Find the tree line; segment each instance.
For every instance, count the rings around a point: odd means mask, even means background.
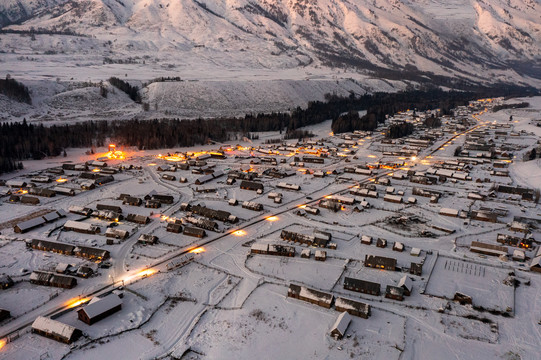
[[[8,97],[16,101],[31,104],[31,98],[29,90],[25,85],[19,82],[7,75],[5,79],[0,79],[0,94],[6,95]]]
[[[137,103],[141,103],[141,97],[139,93],[139,89],[137,86],[133,86],[126,81],[120,79],[116,77],[112,77],[107,81],[113,86],[126,93],[133,101]]]
[[[5,164],[15,164],[24,159],[38,159],[62,154],[65,148],[101,147],[109,140],[119,145],[134,146],[140,149],[156,149],[193,146],[210,142],[230,142],[240,139],[247,134],[255,132],[278,131],[286,130],[293,137],[309,135],[293,131],[302,127],[316,124],[329,119],[333,119],[333,131],[337,132],[350,131],[374,126],[385,118],[385,114],[392,114],[398,111],[414,107],[420,110],[431,109],[438,106],[444,113],[449,112],[457,103],[479,98],[479,95],[473,93],[445,92],[437,90],[432,91],[389,94],[379,93],[371,95],[340,97],[333,95],[326,96],[326,101],[311,101],[305,109],[299,107],[288,113],[247,114],[243,117],[230,118],[197,119],[191,120],[175,119],[88,121],[72,124],[46,126],[30,124],[26,121],[0,124],[0,172],[12,171],[14,166]],[[118,79],[116,83],[133,93],[135,87],[123,85],[128,83]],[[367,109],[367,114],[360,119],[358,110]],[[393,130],[393,136],[408,129]],[[491,96],[502,96],[497,91]]]

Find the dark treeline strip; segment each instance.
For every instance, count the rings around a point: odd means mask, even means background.
[[[507,104],[497,105],[493,107],[492,111],[495,112],[505,109],[525,108],[529,107],[530,104],[527,102],[520,102],[522,103],[512,104]]]
[[[416,108],[420,111],[440,107],[444,113],[459,104],[481,97],[507,95],[499,88],[484,93],[446,92],[438,90],[409,92],[390,94],[378,93],[371,95],[341,97],[328,95],[325,102],[310,102],[306,109],[298,108],[289,113],[250,114],[242,118],[223,118],[187,120],[175,119],[104,121],[89,121],[73,124],[46,126],[29,124],[25,120],[21,123],[3,123],[0,127],[0,157],[3,162],[18,165],[18,161],[28,159],[40,159],[44,157],[60,155],[64,148],[73,147],[78,148],[104,145],[106,141],[112,141],[119,145],[134,146],[140,149],[156,149],[193,146],[206,143],[210,140],[220,142],[233,141],[252,132],[279,131],[285,130],[296,137],[302,134],[291,132],[305,126],[316,124],[329,119],[333,119],[333,131],[338,132],[361,127],[365,124],[362,120],[357,124],[353,121],[359,110],[367,110],[367,115],[359,119],[367,119],[372,127],[384,119],[386,114],[393,114],[399,111]],[[533,94],[530,88],[514,88],[516,95],[521,96]],[[12,171],[14,166],[3,166],[0,161],[0,172]],[[389,136],[397,136],[406,129],[400,129]]]
[[[127,82],[115,77],[111,77],[108,81],[113,86],[126,93],[130,98],[131,99],[136,102],[139,103],[141,102],[141,98],[139,93],[139,89],[137,86],[133,86],[131,85]]]
[[[354,108],[349,110],[367,110],[366,115],[360,117],[356,111],[351,111],[346,114],[336,117],[332,124],[332,129],[334,133],[350,132],[356,130],[374,130],[377,126],[377,124],[385,121],[387,115],[391,116],[395,113],[409,109],[417,109],[417,111],[424,111],[439,108],[444,115],[450,114],[451,110],[456,107],[461,105],[465,105],[471,100],[488,97],[494,97],[524,94],[537,94],[536,90],[531,88],[507,87],[502,87],[495,88],[479,89],[475,92],[471,91],[444,91],[437,89],[425,91],[411,91],[395,93],[377,93],[370,95],[364,95],[360,97],[352,99],[349,105]]]
[[[4,79],[0,79],[0,94],[3,94],[12,99],[19,102],[23,102],[31,105],[31,97],[28,88],[24,84],[20,83],[13,79],[8,76]]]

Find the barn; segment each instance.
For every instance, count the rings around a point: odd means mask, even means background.
[[[78,339],[82,334],[80,330],[74,327],[49,318],[40,316],[32,323],[32,333],[36,333],[42,336],[50,338],[63,343],[70,344]]]
[[[105,318],[116,312],[121,310],[122,306],[122,301],[117,294],[112,293],[102,298],[96,297],[91,300],[88,304],[77,311],[79,320],[84,322],[89,325],[96,323],[96,322]]]

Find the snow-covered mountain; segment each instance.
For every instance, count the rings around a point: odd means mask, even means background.
[[[356,69],[372,76],[390,79],[420,80],[426,75],[494,81],[522,77],[541,77],[541,4],[538,0],[259,0],[5,0],[0,5],[0,25],[4,24],[4,30],[28,30],[32,28],[56,32],[70,32],[92,37],[103,56],[116,57],[144,55],[173,59],[185,57],[191,61],[199,59],[224,66],[242,66],[252,68],[291,68],[313,66]],[[79,52],[79,48],[59,40],[29,44],[33,48],[39,45],[66,53]]]

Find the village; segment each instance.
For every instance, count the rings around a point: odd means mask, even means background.
[[[36,162],[21,171],[0,176],[0,358],[19,359],[169,358],[174,359],[250,358],[259,353],[265,358],[338,358],[411,359],[439,348],[440,358],[473,358],[536,359],[541,335],[540,299],[537,295],[541,286],[541,211],[539,207],[541,180],[541,99],[496,99],[475,100],[445,116],[436,109],[421,112],[411,108],[390,117],[373,132],[331,133],[328,122],[307,128],[313,137],[285,140],[278,132],[260,133],[256,140],[155,151],[141,151],[113,144],[94,154],[79,148],[67,157]],[[396,124],[412,124],[413,134],[393,139],[389,130]],[[530,102],[529,108],[513,108],[520,101]],[[290,339],[299,337],[307,343],[303,346]]]

